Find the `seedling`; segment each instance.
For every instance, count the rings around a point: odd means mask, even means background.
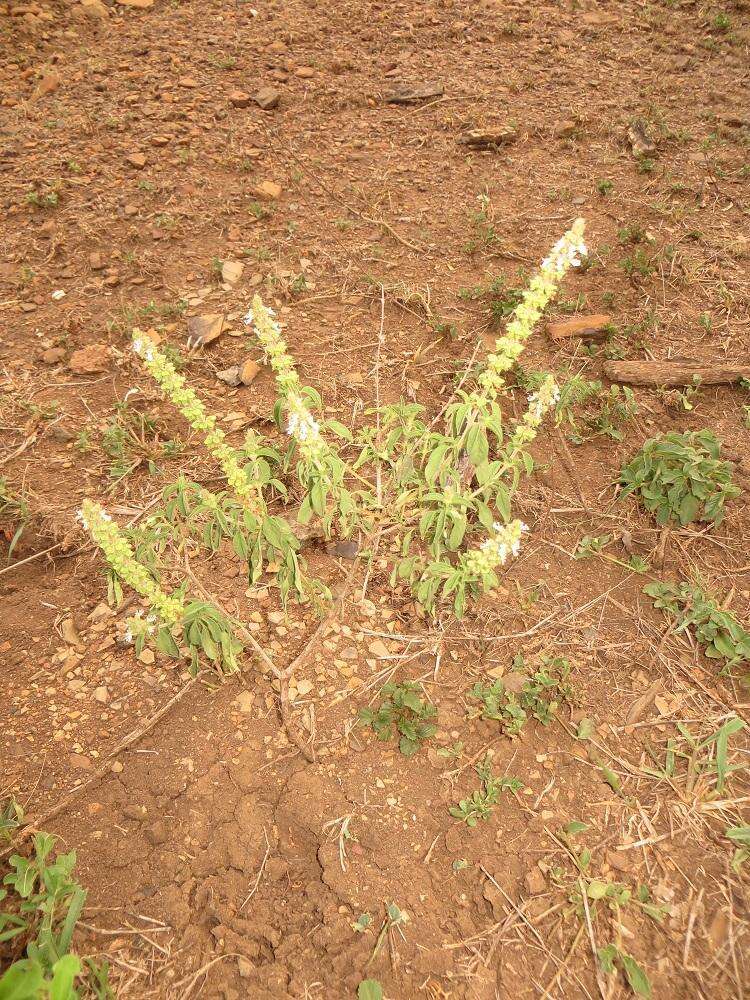
[[[614,186],[612,181],[608,179],[602,179],[597,182],[597,189],[599,193],[603,196],[607,196],[612,191]]]
[[[621,266],[627,276],[631,278],[638,276],[645,278],[650,277],[653,273],[655,269],[653,262],[641,248],[637,248],[629,255],[622,259]]]
[[[599,556],[615,564],[639,573],[648,572],[649,566],[641,557],[634,555],[626,562],[604,552],[604,548],[612,541],[613,535],[606,534],[599,536],[584,536],[578,543],[573,553],[573,559],[583,559],[595,556]]]
[[[0,514],[10,517],[13,522],[18,522],[16,526],[11,528],[11,532],[4,533],[9,541],[7,560],[9,562],[16,547],[22,536],[30,517],[29,507],[25,499],[21,496],[16,496],[11,493],[5,478],[0,475]]]
[[[729,739],[746,728],[744,721],[733,716],[706,738],[699,738],[682,722],[675,723],[682,739],[671,738],[667,740],[664,762],[656,770],[644,768],[649,774],[668,779],[674,783],[678,779],[684,777],[688,790],[695,790],[698,781],[711,785],[708,798],[715,798],[723,793],[728,779],[734,771],[741,770],[741,766],[729,764]]]
[[[30,860],[14,853],[9,860],[10,870],[4,877],[0,891],[0,904],[9,908],[0,910],[0,942],[24,942],[26,957],[12,962],[0,979],[0,997],[22,1000],[72,1000],[79,996],[73,985],[82,972],[81,960],[69,951],[73,933],[86,899],[86,891],[71,877],[77,856],[73,852],[50,857],[56,838],[50,834],[39,832],[34,835],[34,855]],[[114,996],[108,984],[107,968],[89,961],[90,980],[99,985],[95,995],[106,999]]]
[[[504,734],[512,737],[520,734],[530,714],[544,725],[549,725],[557,713],[562,702],[571,700],[572,690],[567,680],[571,668],[567,659],[560,657],[544,657],[542,667],[525,682],[518,694],[508,689],[501,678],[487,686],[478,681],[468,693],[468,697],[481,702],[480,716],[485,719],[496,720],[502,724]],[[522,668],[522,661],[514,666]]]
[[[709,658],[725,660],[727,669],[750,659],[750,635],[731,612],[721,607],[714,597],[706,593],[700,585],[684,582],[677,584],[654,582],[644,587],[644,592],[654,600],[655,607],[666,611],[677,619],[677,631],[686,631],[693,627],[696,638]]]
[[[720,459],[720,444],[710,430],[683,433],[670,432],[648,440],[630,463],[622,470],[623,498],[634,493],[649,511],[655,514],[657,523],[662,524],[677,521],[683,526],[696,521],[707,521],[718,525],[723,519],[725,502],[740,495],[741,490],[732,484],[732,465]]]
[[[24,815],[24,811],[13,795],[5,800],[0,809],[0,841],[10,841],[14,833],[23,821]]]
[[[469,798],[461,800],[457,806],[448,807],[450,814],[466,823],[469,828],[474,828],[480,820],[486,820],[491,814],[494,807],[498,802],[501,792],[506,791],[516,792],[523,787],[523,782],[516,778],[504,777],[495,777],[492,772],[491,759],[489,754],[482,763],[477,765],[475,769],[480,779],[480,788],[474,791]]]
[[[100,446],[110,459],[109,477],[118,481],[126,477],[142,464],[146,465],[150,474],[156,474],[160,471],[157,463],[160,458],[170,458],[179,455],[183,448],[182,442],[177,439],[154,443],[151,439],[157,435],[157,420],[147,413],[142,412],[125,401],[115,404],[115,413],[104,430]],[[81,446],[77,441],[77,448]]]
[[[437,713],[434,706],[422,700],[418,693],[421,689],[418,684],[411,682],[405,682],[398,684],[391,683],[384,685],[382,692],[386,697],[377,710],[367,708],[360,710],[360,720],[362,724],[371,726],[379,740],[386,742],[393,738],[393,730],[400,734],[399,749],[404,756],[413,756],[419,749],[424,741],[434,735],[437,727],[429,720],[435,718]]]
[[[740,845],[735,851],[731,864],[733,870],[738,874],[741,868],[746,862],[750,861],[750,826],[737,826],[726,829],[725,836],[734,843]]]

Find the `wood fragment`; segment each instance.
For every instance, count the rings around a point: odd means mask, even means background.
[[[607,314],[595,314],[586,316],[577,316],[571,319],[548,324],[547,329],[552,339],[557,341],[580,337],[586,339],[604,339],[608,335],[611,322],[611,316]]]
[[[412,86],[401,86],[385,96],[388,103],[397,104],[408,104],[436,97],[441,97],[444,93],[444,88],[442,84],[438,82],[431,82]]]
[[[615,361],[604,363],[603,370],[604,374],[611,382],[671,387],[675,387],[692,384],[696,378],[703,384],[729,384],[737,382],[742,378],[750,378],[750,363],[742,364],[738,363],[732,364],[705,365],[692,362]]]
[[[510,144],[518,138],[518,132],[513,128],[506,126],[486,129],[473,129],[464,134],[459,141],[464,144],[477,149],[494,149],[502,145]]]

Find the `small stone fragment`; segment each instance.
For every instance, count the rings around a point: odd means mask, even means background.
[[[272,87],[263,87],[254,96],[255,103],[263,110],[272,110],[278,106],[280,99],[280,94],[278,90]]]
[[[127,162],[136,169],[143,169],[146,164],[146,158],[144,153],[137,152],[126,155],[126,162]]]
[[[461,142],[469,147],[479,149],[493,149],[514,142],[517,138],[517,131],[509,126],[499,126],[494,128],[480,129],[474,129],[469,131],[462,137]]]
[[[68,366],[71,372],[82,375],[91,374],[107,371],[109,367],[110,352],[108,346],[103,344],[93,344],[75,351],[71,356]]]
[[[304,79],[309,79],[314,77],[315,73],[314,68],[307,66],[298,67],[295,71],[295,75],[299,78]]]
[[[69,753],[69,763],[72,769],[89,770],[93,769],[93,762],[88,756],[77,753]]]
[[[546,880],[541,870],[535,867],[525,875],[525,881],[527,889],[532,895],[536,895],[545,891],[547,887]]]
[[[168,831],[164,820],[158,820],[146,829],[145,834],[146,840],[151,844],[155,846],[165,843],[168,839]]]
[[[244,265],[238,261],[229,259],[223,262],[221,272],[222,276],[222,280],[231,285],[235,284],[241,277],[244,270]]]
[[[255,192],[259,197],[270,200],[276,200],[281,196],[282,188],[279,184],[271,181],[263,181],[255,187]]]
[[[109,692],[107,686],[101,686],[94,689],[93,696],[96,701],[102,704],[106,704],[109,699]]]
[[[242,691],[234,700],[232,704],[241,714],[250,714],[253,712],[254,700],[254,694],[249,691]]]
[[[234,90],[228,95],[230,103],[235,107],[240,108],[245,108],[249,106],[253,99],[251,95],[241,90]]]
[[[187,346],[190,351],[198,350],[217,339],[222,333],[224,326],[224,314],[204,314],[188,318],[187,322],[188,332]]]
[[[239,374],[239,378],[241,383],[246,386],[251,384],[258,374],[260,370],[260,366],[252,359],[247,359],[241,367]]]

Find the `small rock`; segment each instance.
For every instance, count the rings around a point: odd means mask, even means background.
[[[302,696],[308,695],[312,691],[314,686],[312,681],[303,679],[298,682],[297,687],[298,694]]]
[[[231,285],[235,284],[241,277],[244,270],[244,266],[241,262],[229,259],[223,262],[221,272],[223,281]]]
[[[137,152],[126,155],[126,162],[137,169],[143,169],[147,163],[145,153]]]
[[[375,639],[369,646],[369,652],[374,656],[380,658],[387,658],[391,656],[389,649],[381,639]]]
[[[59,364],[64,358],[66,353],[65,349],[61,347],[55,347],[44,351],[40,357],[40,361],[44,364],[49,365]]]
[[[493,149],[516,141],[518,133],[515,129],[509,126],[500,126],[495,128],[483,129],[472,129],[462,137],[461,142],[469,147],[479,149]]]
[[[187,347],[192,351],[199,349],[216,340],[222,333],[224,326],[224,314],[204,314],[188,318],[187,322],[188,332]]]
[[[69,763],[72,769],[89,770],[93,769],[93,762],[88,756],[76,753],[69,753]]]
[[[534,868],[526,874],[525,879],[526,887],[530,894],[535,895],[539,894],[545,891],[547,887],[546,880],[540,869]]]
[[[155,656],[154,651],[148,648],[144,648],[141,652],[138,658],[143,664],[148,665],[152,665],[155,660]]]
[[[234,107],[241,108],[245,108],[249,106],[253,99],[251,95],[241,90],[234,90],[228,95],[229,101]]]
[[[61,633],[64,640],[71,645],[77,645],[81,644],[81,638],[73,618],[68,616],[61,624]]]
[[[309,79],[314,77],[315,73],[314,68],[307,66],[298,67],[295,71],[295,75],[299,78],[304,79]]]
[[[278,106],[280,99],[280,95],[279,91],[271,87],[263,87],[254,96],[255,103],[263,110],[272,110]]]
[[[148,842],[155,846],[165,843],[168,839],[168,831],[164,821],[159,820],[146,829],[145,836]]]
[[[55,73],[45,73],[42,77],[34,93],[34,98],[37,99],[55,92],[58,88],[60,84],[60,77]]]
[[[94,270],[102,270],[105,266],[103,255],[99,252],[92,252],[89,256],[89,261],[90,267]]]
[[[170,142],[170,138],[166,136],[160,135],[156,135],[151,138],[151,142],[153,146],[160,147],[166,147]]]
[[[249,691],[242,691],[234,700],[232,704],[236,707],[238,711],[244,714],[250,714],[253,712],[254,698],[254,694]]]
[[[93,696],[96,701],[102,704],[106,704],[109,700],[109,694],[107,686],[101,686],[94,689]]]
[[[188,76],[179,78],[178,82],[179,86],[188,89],[193,89],[197,88],[198,84],[194,78]]]
[[[108,346],[103,344],[94,344],[77,350],[72,354],[68,364],[69,370],[75,374],[92,374],[107,371],[109,367],[109,361],[110,355]]]
[[[243,956],[239,956],[237,960],[237,966],[240,977],[245,979],[249,978],[253,975],[255,968],[249,959]]]
[[[243,385],[250,385],[259,373],[260,367],[256,362],[251,359],[247,359],[244,363],[241,368],[239,375],[240,380]]]
[[[114,761],[111,766],[111,772],[117,774],[122,773],[124,768],[123,764],[119,761]]]
[[[282,187],[277,183],[270,181],[264,181],[256,186],[255,191],[256,194],[263,199],[274,200],[278,199],[282,193]]]

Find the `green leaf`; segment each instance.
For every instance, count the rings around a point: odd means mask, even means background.
[[[377,980],[368,979],[360,982],[357,992],[357,1000],[383,1000],[383,989],[381,985]]]
[[[573,836],[583,832],[589,829],[589,825],[580,821],[572,821],[563,827],[564,832],[569,836]]]
[[[38,1000],[42,995],[43,981],[43,974],[39,961],[27,959],[14,963],[0,979],[0,1000]]]
[[[58,960],[53,967],[53,978],[50,987],[50,1000],[75,1000],[79,995],[73,988],[74,979],[81,973],[81,962],[77,956],[68,954]]]
[[[605,973],[612,974],[616,971],[614,963],[619,954],[617,947],[613,944],[597,949],[597,955],[600,963]]]
[[[624,952],[620,952],[620,957],[627,980],[631,988],[636,995],[641,997],[648,998],[652,998],[652,988],[647,974],[634,958]]]
[[[735,842],[745,845],[750,846],[750,826],[736,826],[727,829],[725,833],[726,837]]]
[[[580,720],[576,736],[578,740],[586,740],[591,739],[595,732],[595,723],[593,719],[587,717]]]

